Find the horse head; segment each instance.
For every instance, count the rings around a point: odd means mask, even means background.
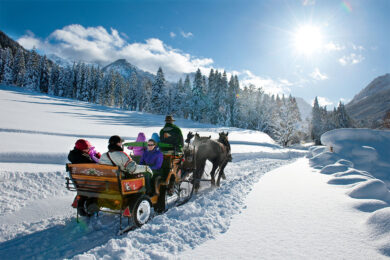
[[[185,141],[185,142],[189,144],[191,140],[194,136],[194,134],[190,131],[187,135],[187,137]]]
[[[225,133],[224,131],[219,133],[219,137],[218,141],[226,145],[229,143],[228,138],[228,132]],[[229,145],[230,147],[230,144]]]

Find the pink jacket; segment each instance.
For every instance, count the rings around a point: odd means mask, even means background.
[[[142,156],[143,153],[146,148],[144,147],[128,147],[129,150],[133,150],[134,155],[137,156]],[[140,132],[137,137],[136,142],[146,142],[146,138],[144,133],[142,132]]]

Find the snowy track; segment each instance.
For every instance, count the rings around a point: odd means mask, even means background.
[[[45,173],[2,173],[8,181],[2,183],[9,183],[3,190],[16,191],[11,192],[2,199],[2,208],[7,210],[3,212],[0,217],[1,223],[7,223],[0,226],[1,235],[0,254],[3,259],[18,259],[43,258],[48,259],[69,258],[90,250],[86,255],[102,257],[107,254],[119,258],[126,251],[126,256],[146,258],[166,257],[189,248],[193,248],[220,233],[226,232],[229,227],[231,217],[241,211],[245,197],[263,174],[290,161],[274,159],[251,159],[229,164],[226,170],[227,180],[222,182],[222,186],[217,189],[209,188],[209,183],[203,184],[203,189],[188,203],[180,207],[174,208],[162,215],[155,216],[148,224],[121,237],[117,237],[118,225],[117,216],[102,213],[99,219],[102,225],[97,227],[94,219],[90,220],[83,219],[79,225],[75,220],[75,213],[70,206],[74,194],[64,190],[64,179],[65,172]],[[20,192],[20,186],[35,187],[24,194]],[[14,177],[22,180],[22,184],[12,185]],[[37,184],[43,182],[48,183],[45,190]],[[13,194],[20,194],[20,198],[12,198]],[[14,201],[11,205],[7,206],[6,201]]]

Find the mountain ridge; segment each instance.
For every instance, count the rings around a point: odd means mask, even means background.
[[[347,111],[352,118],[357,121],[360,122],[360,126],[367,127],[376,127],[384,117],[387,111],[390,111],[390,74],[389,73],[379,76],[372,81],[353,98],[346,106]]]

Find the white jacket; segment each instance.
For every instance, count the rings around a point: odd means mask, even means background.
[[[99,161],[99,164],[113,165],[114,164],[110,161],[112,160],[115,164],[117,166],[121,169],[119,170],[126,171],[132,173],[141,173],[148,172],[153,175],[153,173],[151,169],[147,166],[143,165],[138,165],[133,161],[129,155],[122,151],[113,151],[115,152],[110,152],[104,153],[101,157]],[[111,160],[109,158],[107,154],[109,153]]]

